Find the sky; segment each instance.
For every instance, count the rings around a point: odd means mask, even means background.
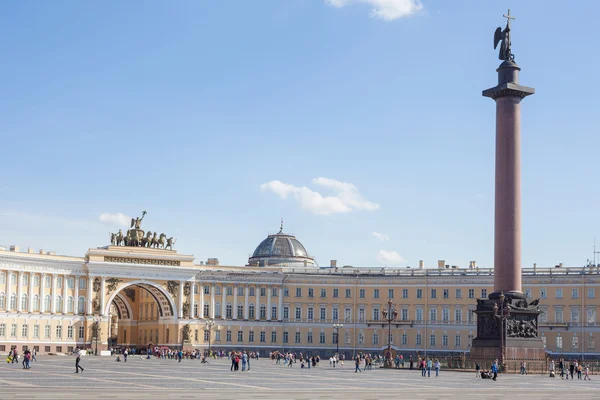
[[[513,49],[523,85],[535,87],[537,93],[522,101],[522,264],[583,266],[593,255],[594,236],[600,249],[600,139],[597,118],[600,107],[596,19],[600,11],[600,2],[589,0],[567,5],[562,1],[391,0],[131,1],[39,1],[3,2],[0,6],[0,145],[2,149],[0,191],[0,243],[76,256],[109,243],[109,236],[146,210],[142,228],[176,237],[176,250],[202,261],[215,256],[225,265],[244,265],[256,246],[284,220],[284,232],[295,234],[322,267],[335,258],[339,265],[416,267],[420,259],[433,268],[441,258],[451,265],[466,266],[474,259],[480,267],[493,267],[493,233],[495,105],[480,92],[497,84],[498,53],[493,48],[493,31],[506,23],[502,16],[511,7]]]

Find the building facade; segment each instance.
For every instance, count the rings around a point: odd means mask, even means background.
[[[111,246],[91,249],[82,257],[59,256],[52,253],[24,251],[15,246],[0,251],[0,352],[6,352],[15,344],[19,350],[35,349],[43,353],[66,353],[77,347],[97,349],[124,346],[142,348],[153,346],[192,349],[250,349],[267,353],[274,350],[326,355],[338,348],[349,357],[356,352],[381,352],[388,345],[388,324],[383,319],[383,310],[390,298],[399,315],[391,325],[391,344],[400,354],[466,353],[476,333],[476,298],[485,298],[493,288],[493,268],[477,268],[474,261],[468,268],[451,267],[440,261],[437,268],[427,268],[379,269],[344,267],[319,268],[314,265],[305,266],[310,257],[301,244],[289,241],[290,235],[282,234],[287,244],[303,251],[290,255],[292,263],[288,264],[272,242],[268,252],[263,240],[252,257],[260,257],[259,263],[242,266],[220,266],[214,258],[208,263],[196,264],[193,256],[180,254],[174,250],[141,247]],[[523,289],[530,298],[541,298],[540,331],[547,350],[554,354],[597,357],[600,353],[596,343],[600,336],[596,315],[600,302],[596,295],[600,289],[600,269],[596,266],[573,268],[559,266],[554,268],[532,268],[522,270]],[[275,267],[267,261],[270,254],[277,259]],[[211,320],[215,323],[209,330],[206,322]],[[337,332],[333,324],[344,325]]]

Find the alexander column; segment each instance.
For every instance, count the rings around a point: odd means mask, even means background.
[[[518,80],[519,68],[515,62],[511,51],[510,28],[511,15],[509,10],[506,16],[507,24],[505,29],[497,28],[494,37],[494,49],[500,44],[499,59],[503,60],[498,69],[498,85],[483,92],[483,96],[494,99],[496,103],[495,202],[494,259],[494,292],[490,295],[490,299],[498,299],[501,292],[511,298],[524,298],[521,286],[521,220],[520,133],[521,117],[520,102],[527,96],[534,94],[534,89],[519,85]]]
[[[494,49],[500,45],[499,58],[502,62],[498,68],[498,85],[484,91],[482,96],[492,98],[496,103],[495,202],[494,235],[494,292],[490,294],[488,299],[477,299],[477,336],[473,341],[470,357],[488,364],[497,358],[504,367],[509,360],[542,360],[544,356],[543,342],[538,336],[539,299],[529,303],[522,292],[521,279],[521,217],[520,136],[521,114],[520,103],[526,97],[535,93],[534,89],[519,84],[518,76],[520,69],[515,62],[511,49],[511,34],[510,21],[515,18],[509,12],[504,17],[508,19],[505,29],[497,28],[494,35]]]

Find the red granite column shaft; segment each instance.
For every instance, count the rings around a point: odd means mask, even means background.
[[[517,96],[496,97],[496,142],[495,187],[495,229],[494,258],[494,292],[521,293],[521,188],[520,165],[520,106],[521,98]]]

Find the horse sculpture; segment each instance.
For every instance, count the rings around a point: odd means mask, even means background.
[[[157,248],[164,249],[165,249],[166,238],[166,234],[162,233],[161,233],[159,238],[157,241]]]
[[[152,242],[152,232],[147,232],[147,235],[141,239],[141,246],[144,247],[150,247]]]

